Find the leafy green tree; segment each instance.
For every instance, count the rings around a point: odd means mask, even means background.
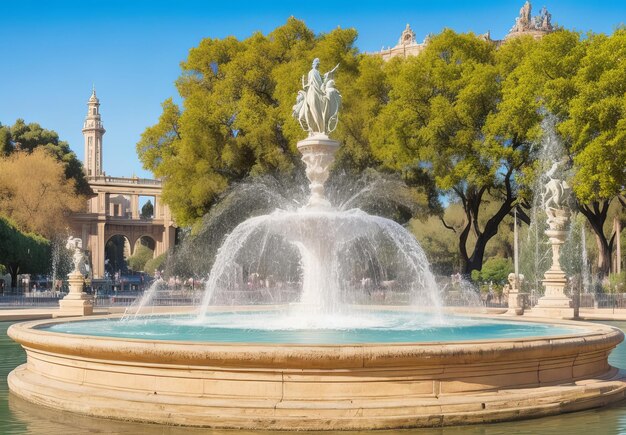
[[[388,168],[401,171],[408,167],[419,167],[431,175],[439,195],[446,195],[461,203],[464,213],[464,221],[459,229],[443,221],[444,225],[457,234],[459,251],[465,274],[481,269],[487,243],[497,234],[500,225],[518,203],[519,188],[517,178],[522,176],[523,168],[532,161],[532,145],[538,135],[536,104],[527,105],[528,100],[519,89],[514,74],[526,50],[533,42],[526,39],[504,46],[498,51],[494,45],[471,34],[457,34],[449,29],[434,37],[420,55],[396,63],[388,74],[390,83],[389,102],[378,117],[375,137],[372,141],[373,154]],[[495,198],[500,205],[483,220],[484,204],[487,196]],[[476,243],[470,244],[471,234]]]
[[[128,267],[132,270],[137,272],[139,271],[143,271],[146,263],[154,257],[154,251],[147,246],[140,244],[136,248],[132,256],[128,257],[127,260]]]
[[[8,155],[12,150],[10,127],[4,126],[0,122],[0,157]]]
[[[513,265],[511,259],[496,257],[488,259],[484,264],[481,271],[476,271],[472,273],[472,278],[474,281],[491,282],[495,284],[505,284],[507,281],[508,275],[513,272]]]
[[[371,142],[375,134],[376,127],[372,121],[377,117],[388,102],[390,87],[388,77],[389,71],[393,71],[393,65],[386,64],[379,56],[361,55],[357,58],[356,74],[351,74],[352,80],[342,80],[342,107],[338,129],[334,134],[343,143],[336,156],[335,173],[345,172],[354,176],[369,168],[380,168],[381,162],[373,155]],[[421,186],[420,180],[411,179],[412,173],[407,173],[403,177],[405,182],[411,186]],[[340,75],[344,73],[342,69]]]
[[[49,241],[40,236],[30,233],[23,233],[12,223],[7,219],[0,217],[0,264],[4,265],[11,275],[11,287],[17,288],[17,275],[21,273],[43,273],[47,272],[49,268],[50,250],[50,245]]]
[[[154,276],[157,270],[160,270],[165,263],[167,256],[167,252],[156,257],[150,259],[144,264],[143,270],[150,275]]]
[[[626,96],[624,89],[626,74],[626,64],[623,60],[626,55],[626,29],[615,30],[614,35],[590,34],[583,38],[576,32],[560,31],[543,38],[538,49],[529,57],[528,70],[533,72],[532,84],[539,84],[540,88],[538,92],[547,108],[558,117],[558,131],[563,139],[574,173],[572,183],[579,209],[587,219],[594,233],[598,247],[598,269],[601,276],[606,276],[610,269],[610,259],[615,241],[615,234],[607,223],[611,203],[619,199],[625,192],[626,174],[623,169],[626,165]]]
[[[140,214],[142,219],[149,219],[153,217],[154,215],[154,207],[150,199],[142,206],[141,210],[141,214]]]
[[[386,103],[389,88],[381,59],[358,54],[354,46],[357,35],[355,30],[338,28],[326,34],[316,35],[299,20],[290,17],[286,24],[265,35],[257,33],[242,41],[231,37],[220,40],[207,38],[189,52],[189,56],[182,64],[182,74],[177,81],[177,88],[182,100],[181,108],[168,99],[163,104],[163,111],[157,124],[146,129],[137,145],[137,151],[145,168],[166,179],[163,196],[180,225],[192,225],[211,208],[230,184],[258,175],[291,176],[304,169],[295,143],[307,135],[292,117],[292,108],[303,77],[311,67],[311,61],[316,57],[320,59],[322,67],[330,69],[340,63],[339,72],[336,77],[337,87],[342,92],[344,105],[338,129],[333,135],[344,144],[337,157],[337,167],[347,173],[358,173],[367,167],[378,166],[370,147],[372,129],[371,121]]]
[[[411,223],[411,230],[427,254],[429,261],[434,272],[443,275],[449,275],[462,272],[463,264],[458,247],[458,239],[455,233],[445,227],[443,222],[459,231],[464,227],[465,213],[460,203],[451,203],[443,210],[443,219],[438,215],[431,215],[426,219],[414,219]],[[485,258],[513,258],[513,220],[512,216],[507,216],[503,221],[496,236],[489,241],[485,250]],[[484,225],[486,220],[499,208],[499,202],[487,195],[483,205],[483,213],[481,213],[479,225]],[[467,244],[469,249],[473,249],[476,239],[474,233],[469,234]]]
[[[231,37],[221,40],[207,38],[191,49],[187,60],[181,64],[183,72],[176,85],[183,100],[182,111],[169,100],[163,104],[164,110],[158,124],[147,129],[136,147],[144,166],[158,175],[166,177],[163,198],[170,206],[178,223],[183,225],[190,224],[207,212],[230,183],[254,175],[291,172],[301,166],[295,144],[303,134],[291,114],[300,81],[300,76],[308,71],[312,57],[319,57],[323,65],[332,67],[338,63],[342,64],[342,74],[337,77],[338,87],[351,79],[357,55],[353,47],[356,31],[338,29],[316,38],[303,22],[290,18],[285,25],[276,29],[267,36],[256,33],[242,42]]]
[[[19,119],[11,126],[2,126],[0,123],[0,157],[7,155],[19,150],[31,152],[38,148],[44,148],[59,161],[63,163],[66,178],[74,180],[76,192],[81,195],[88,195],[93,194],[85,177],[82,163],[71,149],[66,141],[61,141],[55,131],[42,128],[38,123],[32,123],[26,124],[23,119]]]
[[[426,253],[430,266],[435,274],[448,276],[462,271],[462,262],[458,248],[458,241],[456,235],[443,225],[441,218],[435,214],[425,219],[414,219],[410,225],[410,229]],[[444,212],[445,220],[449,225],[462,226],[464,213],[460,207],[455,207],[448,207]]]
[[[74,179],[65,179],[63,163],[58,162],[48,149],[41,147],[36,147],[32,152],[22,151],[17,151],[6,157],[0,157],[0,214],[10,218],[23,230],[37,233],[52,239],[55,235],[64,234],[68,225],[68,219],[70,214],[84,209],[86,203],[83,197],[76,195]]]

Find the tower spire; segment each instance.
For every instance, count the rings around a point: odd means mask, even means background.
[[[100,103],[96,95],[95,84],[92,87],[92,93],[87,103],[88,107],[88,111],[84,123],[82,131],[85,139],[85,156],[84,165],[87,177],[101,176],[103,174],[102,167],[102,138],[105,132],[101,119],[99,109]]]

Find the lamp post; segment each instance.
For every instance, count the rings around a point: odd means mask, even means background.
[[[512,315],[520,315],[524,314],[523,297],[521,293],[521,284],[524,278],[519,272],[519,240],[517,216],[517,205],[514,209],[514,268],[514,273],[508,276],[509,285],[508,304],[508,309],[507,314]]]

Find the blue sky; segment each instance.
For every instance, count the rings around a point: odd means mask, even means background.
[[[11,124],[18,118],[38,122],[44,127],[56,130],[82,160],[83,154],[82,123],[86,113],[86,103],[94,83],[100,100],[103,122],[107,132],[104,137],[104,170],[112,176],[152,176],[142,169],[135,152],[135,145],[145,127],[157,122],[161,102],[171,96],[177,97],[174,82],[179,74],[179,63],[186,57],[188,50],[205,37],[222,38],[231,34],[243,40],[256,30],[267,33],[284,22],[292,15],[303,20],[316,33],[327,32],[338,26],[343,28],[354,27],[359,31],[357,46],[362,51],[377,51],[383,46],[393,46],[407,23],[411,25],[420,41],[427,33],[437,33],[446,26],[457,31],[491,32],[493,39],[501,39],[512,25],[523,0],[427,1],[284,1],[213,1],[106,0],[58,1],[0,0],[0,123]],[[611,33],[616,26],[626,21],[626,1],[567,1],[545,0],[534,3],[533,16],[546,4],[555,22],[569,29]]]

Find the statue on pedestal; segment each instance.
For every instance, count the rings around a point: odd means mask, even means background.
[[[555,162],[546,174],[548,180],[545,185],[543,193],[543,199],[544,209],[547,215],[547,223],[549,228],[544,231],[548,237],[552,250],[552,265],[546,272],[542,281],[545,289],[545,295],[539,299],[538,303],[533,309],[533,313],[546,317],[556,317],[571,318],[575,316],[571,299],[565,295],[564,290],[567,283],[567,278],[560,264],[560,249],[567,237],[567,228],[571,214],[570,204],[571,188],[566,181],[555,176],[559,166],[559,162]]]
[[[306,83],[303,75],[302,80],[303,89],[298,92],[296,103],[293,107],[293,115],[298,121],[303,129],[309,132],[309,136],[317,134],[327,135],[336,128],[338,119],[338,113],[341,106],[341,95],[335,87],[333,77],[339,65],[336,66],[322,77],[318,69],[319,65],[319,58],[314,58],[312,65],[312,69],[309,71]]]
[[[82,241],[80,238],[76,238],[70,235],[66,243],[66,249],[73,251],[72,257],[74,268],[71,273],[79,273],[82,275],[85,268],[85,257],[84,253],[82,249]]]
[[[551,230],[565,231],[571,214],[569,205],[571,196],[571,188],[567,182],[553,177],[558,167],[559,163],[554,163],[547,174],[549,180],[545,185],[543,195],[544,208],[547,215],[547,222]]]
[[[93,312],[93,300],[91,296],[84,292],[84,278],[85,272],[88,266],[85,260],[85,255],[82,249],[82,240],[71,236],[67,239],[66,248],[73,251],[72,257],[74,268],[68,276],[69,290],[68,294],[59,302],[60,310],[54,316],[56,317],[84,315],[91,315]]]
[[[298,142],[297,146],[302,155],[302,160],[306,166],[306,176],[310,182],[309,187],[311,194],[306,207],[318,207],[329,208],[330,204],[324,195],[324,185],[329,175],[329,169],[334,160],[334,155],[340,145],[337,141],[332,140],[327,136],[337,127],[339,111],[341,107],[341,95],[335,87],[334,75],[339,65],[321,76],[318,69],[319,65],[319,58],[314,58],[306,83],[303,75],[302,80],[303,89],[298,92],[296,103],[293,107],[293,115],[308,134],[307,138]]]

